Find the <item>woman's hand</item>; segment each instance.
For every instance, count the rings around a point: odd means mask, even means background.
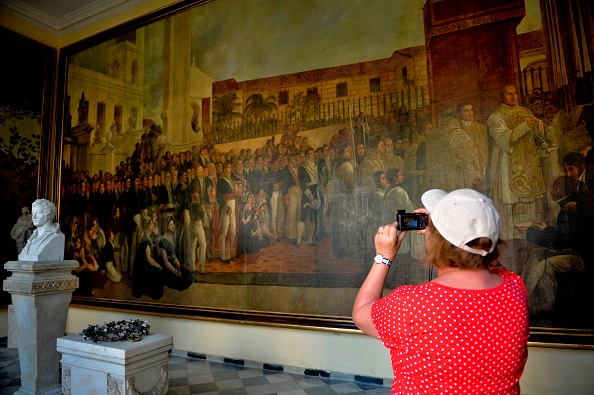
[[[373,264],[367,277],[360,289],[355,300],[353,308],[352,316],[355,323],[364,333],[379,339],[379,335],[371,319],[371,307],[374,302],[382,297],[382,292],[389,269],[387,265],[381,265]],[[399,232],[397,229],[397,222],[392,224],[379,227],[374,239],[376,252],[386,258],[393,261],[407,232],[405,231]]]
[[[393,224],[382,226],[384,227],[379,227],[374,239],[376,254],[380,254],[385,257],[393,261],[407,232],[405,231],[399,232],[397,229],[397,224],[395,221]]]
[[[171,272],[175,274],[175,276],[179,277],[181,278],[182,276],[181,271],[178,265],[176,264],[179,262],[174,261],[173,264],[167,262],[166,265]]]

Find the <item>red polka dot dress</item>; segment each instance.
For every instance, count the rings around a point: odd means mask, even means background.
[[[468,290],[453,288],[432,282],[414,286],[402,286],[373,304],[371,312],[373,322],[384,344],[390,351],[394,375],[391,394],[520,394],[519,382],[527,357],[528,320],[527,293],[521,277],[503,268],[493,271],[504,278],[499,287],[483,290]]]

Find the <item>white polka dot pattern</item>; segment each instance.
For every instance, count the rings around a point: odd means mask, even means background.
[[[413,286],[400,286],[386,297],[374,302],[371,313],[373,322],[384,344],[390,351],[394,375],[392,394],[520,394],[519,382],[527,357],[527,341],[529,333],[526,289],[520,277],[504,269],[494,271],[503,277],[502,283],[497,287],[485,290],[465,290],[448,287],[434,282]]]

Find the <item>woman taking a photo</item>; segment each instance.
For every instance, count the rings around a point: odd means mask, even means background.
[[[519,382],[527,357],[528,321],[526,289],[520,277],[502,267],[497,261],[500,245],[501,219],[491,200],[478,192],[470,189],[461,189],[450,193],[440,190],[430,190],[421,197],[425,208],[416,211],[430,214],[429,227],[418,232],[424,234],[427,253],[426,261],[437,268],[438,276],[430,282],[414,286],[410,285],[401,286],[382,299],[385,279],[406,233],[397,231],[396,223],[378,228],[375,238],[376,256],[372,267],[356,298],[353,310],[354,323],[365,333],[381,340],[390,351],[394,375],[391,394],[462,393],[493,394],[520,394]]]

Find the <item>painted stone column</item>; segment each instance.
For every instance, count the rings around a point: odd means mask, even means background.
[[[185,144],[199,144],[197,135],[192,129],[192,117],[193,113],[192,102],[190,95],[191,69],[192,60],[191,21],[188,13],[183,13],[172,16],[165,21],[165,26],[164,41],[165,39],[163,82],[163,104],[161,116],[163,127],[162,142],[168,147],[173,147]]]
[[[36,262],[32,261],[12,261],[5,263],[4,268],[13,274],[3,282],[3,289],[11,294],[15,319],[21,374],[21,389],[15,395],[46,395],[61,394],[59,367],[61,354],[56,349],[57,338],[64,336],[69,305],[73,292],[78,286],[78,278],[71,274],[72,270],[78,266],[78,262],[74,260]]]
[[[483,122],[501,104],[500,91],[505,84],[514,84],[520,91],[521,83],[521,75],[516,28],[526,13],[524,0],[475,1],[471,2],[464,0],[427,0],[423,9],[431,107],[434,125],[438,124],[438,116],[444,108],[456,105],[463,101],[469,101],[480,110],[479,120]]]

